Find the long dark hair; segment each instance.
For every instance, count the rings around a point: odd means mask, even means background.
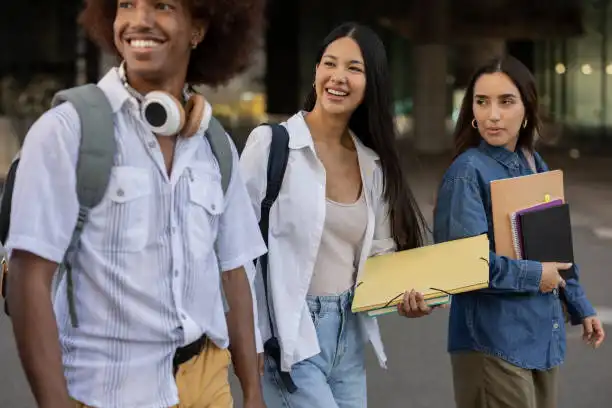
[[[396,143],[396,135],[393,117],[392,90],[385,48],[378,36],[370,28],[350,22],[338,26],[325,38],[317,56],[317,63],[321,60],[323,54],[329,45],[337,39],[349,37],[356,41],[361,50],[364,59],[366,80],[364,100],[351,116],[349,123],[349,127],[364,145],[375,151],[379,156],[383,174],[384,184],[383,195],[389,206],[392,235],[399,250],[414,248],[422,245],[424,241],[425,221],[407,181],[399,159]],[[309,112],[314,108],[317,98],[316,91],[312,88],[305,101],[304,109]]]
[[[541,134],[541,121],[539,115],[539,104],[535,80],[528,68],[517,59],[509,55],[494,58],[476,70],[470,81],[463,99],[454,134],[454,146],[453,159],[472,147],[478,146],[481,140],[481,134],[471,125],[474,118],[472,106],[474,95],[474,87],[476,82],[482,75],[500,72],[507,75],[518,89],[525,108],[525,119],[527,119],[527,127],[520,127],[517,148],[525,148],[532,152],[535,147],[536,136]]]

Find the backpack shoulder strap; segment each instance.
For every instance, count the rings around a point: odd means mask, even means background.
[[[230,143],[225,130],[216,118],[211,117],[206,135],[211,147],[212,152],[217,160],[220,169],[222,186],[224,196],[227,191],[231,178],[233,167],[233,157]]]
[[[114,161],[116,146],[112,108],[105,94],[97,85],[87,84],[57,92],[52,101],[52,106],[56,106],[64,102],[71,102],[79,115],[81,126],[81,139],[76,171],[77,191],[80,206],[89,209],[95,207],[102,199],[106,191]]]
[[[290,137],[286,128],[279,124],[263,124],[271,127],[272,131],[272,135],[267,167],[267,187],[265,196],[261,204],[261,211],[259,227],[264,241],[268,246],[269,230],[269,217],[271,208],[278,196],[282,185],[289,157],[289,141]],[[264,345],[264,350],[271,358],[275,360],[278,372],[281,380],[290,393],[294,393],[298,389],[290,374],[281,370],[281,353],[280,344],[275,334],[274,326],[270,304],[273,300],[268,289],[268,260],[267,253],[259,258],[266,301],[266,305],[268,313],[271,336]]]
[[[77,250],[82,232],[90,210],[100,203],[107,189],[114,162],[116,150],[116,145],[112,107],[103,91],[97,85],[87,84],[57,92],[52,101],[52,106],[56,106],[64,102],[71,102],[78,114],[81,126],[81,139],[78,152],[76,171],[76,187],[79,204],[79,212],[77,222],[67,251],[55,281],[55,290],[65,272],[67,283],[67,293],[72,327],[79,327],[74,302],[72,272],[71,264],[73,255]]]
[[[262,211],[266,210],[266,217],[267,219],[272,205],[279,195],[288,161],[289,153],[289,134],[286,128],[279,124],[269,124],[272,130],[272,136],[267,168],[267,185],[266,194],[262,204]],[[267,232],[264,238],[267,245]],[[261,219],[264,218],[262,214]]]
[[[287,130],[284,126],[277,124],[266,124],[272,128],[272,135],[267,167],[267,184],[266,193],[261,205],[261,212],[259,225],[262,236],[267,247],[268,244],[269,232],[269,217],[271,208],[279,195],[287,165],[289,156],[289,135]],[[260,258],[261,268],[266,296],[268,291],[267,285],[268,261],[267,263],[267,253]]]
[[[0,244],[5,245],[8,237],[10,222],[10,215],[12,207],[12,201],[13,191],[19,159],[19,154],[13,161],[10,166],[5,179],[0,198]]]
[[[224,196],[225,196],[231,180],[233,168],[233,156],[230,142],[227,135],[226,131],[217,119],[211,116],[208,128],[205,134],[208,140],[219,167],[221,175],[221,183]],[[229,307],[221,280],[220,281],[220,289],[223,306],[225,313],[229,313]]]

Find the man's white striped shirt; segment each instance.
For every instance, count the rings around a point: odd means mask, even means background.
[[[80,326],[74,329],[70,324],[65,284],[60,284],[55,303],[66,376],[72,397],[90,406],[114,408],[155,408],[168,407],[179,403],[172,369],[174,351],[206,334],[221,348],[228,347],[228,336],[220,288],[220,268],[225,271],[247,264],[266,251],[240,174],[235,147],[232,179],[225,197],[222,190],[219,168],[204,133],[211,115],[210,104],[198,134],[190,139],[179,139],[170,177],[167,172],[159,145],[140,117],[138,105],[123,86],[115,68],[98,83],[112,104],[118,150],[108,189],[102,203],[93,210],[83,232],[80,249],[73,265],[75,302]],[[8,250],[22,249],[56,262],[61,261],[76,223],[78,205],[75,187],[75,169],[80,136],[79,118],[73,105],[66,103],[44,114],[33,126],[25,139],[15,185]]]

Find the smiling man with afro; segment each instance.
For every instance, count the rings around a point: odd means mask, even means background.
[[[78,21],[101,48],[118,56],[122,63],[110,69],[97,84],[110,105],[108,129],[115,131],[116,151],[106,193],[97,206],[83,216],[77,190],[82,103],[63,102],[43,114],[29,130],[21,154],[12,198],[21,204],[11,215],[11,228],[6,247],[12,251],[8,301],[19,355],[39,407],[159,408],[178,407],[207,408],[231,408],[233,403],[228,378],[230,360],[241,382],[244,408],[263,408],[257,352],[261,342],[254,323],[256,319],[252,286],[244,267],[267,251],[240,172],[236,148],[214,119],[210,103],[193,89],[195,85],[220,86],[248,67],[251,54],[257,47],[264,17],[264,0],[87,0]],[[52,303],[52,279],[68,248],[72,248],[67,278],[60,281],[57,302]],[[75,226],[84,228],[78,246],[70,242]],[[230,171],[223,171],[222,160],[234,160]],[[228,155],[218,155],[218,143],[226,144]]]

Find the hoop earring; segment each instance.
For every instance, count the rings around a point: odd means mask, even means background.
[[[478,128],[477,123],[475,117],[471,122],[472,127],[475,129],[477,129]]]

